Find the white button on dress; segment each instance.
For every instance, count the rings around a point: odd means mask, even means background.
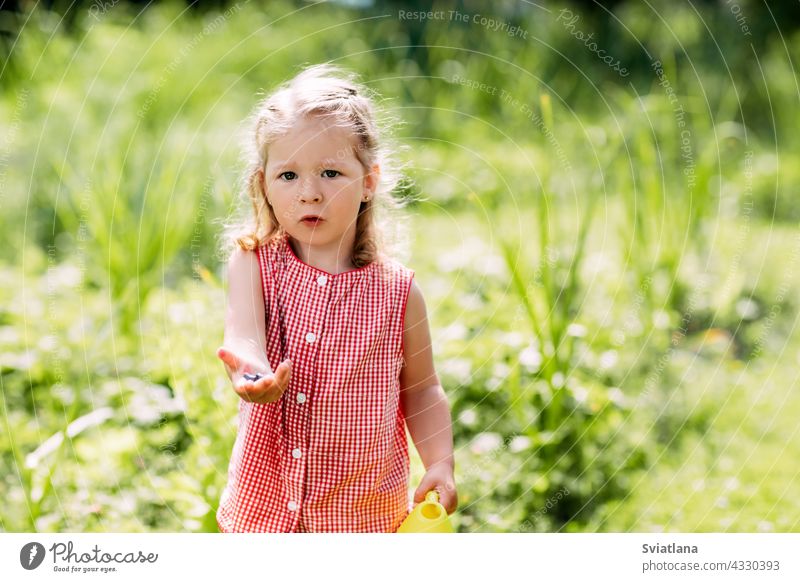
[[[328,277],[325,275],[320,275],[317,279],[317,283],[319,286],[323,286],[327,283]]]
[[[297,403],[301,404],[305,402],[306,400],[306,396],[304,393],[300,392],[296,395],[296,399]]]
[[[287,505],[287,508],[291,511],[296,511],[298,507],[297,503],[294,501],[289,501]]]
[[[299,448],[295,448],[292,452],[292,456],[296,459],[300,458],[302,455],[302,453],[300,449]]]
[[[316,339],[316,335],[312,332],[310,332],[306,334],[305,338],[308,343],[313,343]]]

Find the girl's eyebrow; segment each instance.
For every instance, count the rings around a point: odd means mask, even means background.
[[[338,166],[343,164],[343,160],[339,160],[334,158],[327,158],[319,161],[319,166]],[[294,166],[294,161],[277,161],[279,162],[274,162],[275,166],[275,171],[280,171]]]

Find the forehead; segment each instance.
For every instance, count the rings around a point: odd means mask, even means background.
[[[305,117],[298,120],[287,133],[275,139],[269,147],[268,165],[275,165],[288,162],[301,163],[312,163],[323,160],[335,160],[343,162],[352,161],[357,161],[355,154],[355,137],[347,128],[335,125],[333,121],[323,119],[319,117]]]

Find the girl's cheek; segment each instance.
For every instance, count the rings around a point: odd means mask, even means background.
[[[280,182],[276,181],[271,186],[270,190],[272,198],[274,202],[279,203],[288,199],[292,194],[292,188],[284,182]]]
[[[326,191],[327,198],[333,198],[341,200],[344,200],[357,195],[355,191],[357,190],[353,184],[349,184],[343,181],[339,183],[331,185]]]

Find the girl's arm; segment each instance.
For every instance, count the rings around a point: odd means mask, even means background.
[[[228,300],[224,333],[224,345],[261,364],[264,368],[269,369],[264,343],[265,333],[265,310],[258,257],[255,252],[238,249],[232,254],[228,264]]]
[[[434,368],[429,325],[423,295],[412,279],[406,308],[403,339],[405,364],[401,372],[401,404],[409,431],[426,469],[426,473],[414,495],[414,502],[421,502],[428,491],[435,489],[439,490],[440,502],[450,514],[456,509],[458,503],[454,477],[453,444],[451,418],[448,401]]]
[[[265,346],[265,310],[259,262],[255,252],[238,249],[231,256],[228,266],[228,302],[225,320],[224,344],[216,353],[224,363],[237,395],[250,402],[265,403],[279,399],[288,386],[291,373],[291,362],[287,360],[279,365],[274,375],[267,358]],[[244,378],[244,374],[260,374],[262,378],[254,380]]]

